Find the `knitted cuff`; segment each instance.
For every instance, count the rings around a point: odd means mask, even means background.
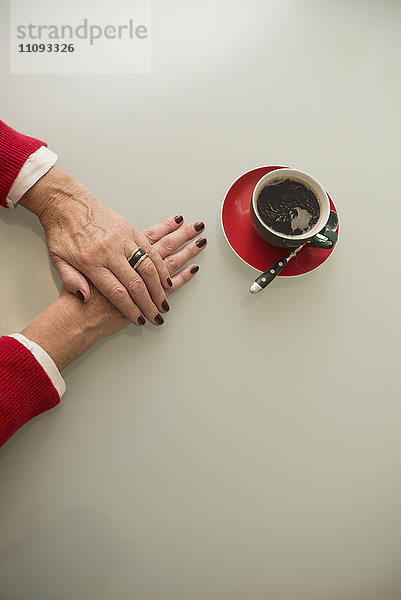
[[[34,138],[19,133],[8,126],[4,122],[0,120],[0,204],[7,207],[6,199],[9,191],[21,168],[30,155],[43,145],[48,145],[43,142]]]
[[[38,415],[56,406],[59,402],[60,398],[48,375],[29,350],[15,338],[4,336],[0,338],[0,447],[21,427],[28,421]]]

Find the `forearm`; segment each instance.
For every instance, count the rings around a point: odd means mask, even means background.
[[[94,344],[101,339],[102,335],[97,327],[90,324],[93,322],[92,307],[79,301],[74,295],[66,293],[62,295],[30,324],[21,331],[23,335],[43,348],[53,360],[60,371],[84,353]]]
[[[116,309],[96,290],[92,289],[91,301],[85,304],[81,302],[72,294],[63,288],[58,299],[21,332],[24,338],[15,340],[13,335],[0,337],[0,446],[29,420],[58,404],[61,393],[52,373],[49,366],[47,353],[55,364],[58,370],[62,370],[102,338],[124,328],[128,323]]]

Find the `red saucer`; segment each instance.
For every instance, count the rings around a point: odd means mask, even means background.
[[[253,191],[256,184],[264,175],[275,169],[289,167],[271,166],[263,166],[251,170],[241,175],[229,188],[223,201],[221,217],[223,231],[229,245],[239,258],[252,267],[262,272],[288,253],[287,249],[273,246],[261,239],[256,232],[251,222],[250,213],[250,207]],[[325,262],[335,249],[327,250],[317,247],[309,243],[292,258],[288,264],[278,276],[283,277],[299,276],[311,272]],[[329,195],[331,210],[338,211]],[[336,232],[339,236],[339,225]]]

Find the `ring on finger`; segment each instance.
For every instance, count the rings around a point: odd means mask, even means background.
[[[136,271],[139,266],[148,256],[146,252],[141,248],[137,247],[129,256],[127,260],[132,268]]]

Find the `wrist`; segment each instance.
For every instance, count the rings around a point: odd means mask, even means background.
[[[75,197],[79,196],[81,198],[85,195],[85,201],[89,201],[94,199],[93,195],[67,173],[53,166],[49,171],[38,180],[22,197],[18,203],[23,206],[38,217],[43,226],[59,221],[60,215],[67,217],[72,212],[69,208]]]
[[[53,360],[60,371],[86,351],[102,337],[98,332],[93,320],[85,309],[86,305],[82,304],[76,297],[68,292],[62,292],[59,298],[21,332],[26,337],[40,345]]]
[[[58,168],[53,167],[45,174],[30,188],[29,188],[21,198],[19,204],[25,207],[26,209],[35,214],[40,218],[42,213],[46,208],[51,196],[51,188],[58,176]]]

